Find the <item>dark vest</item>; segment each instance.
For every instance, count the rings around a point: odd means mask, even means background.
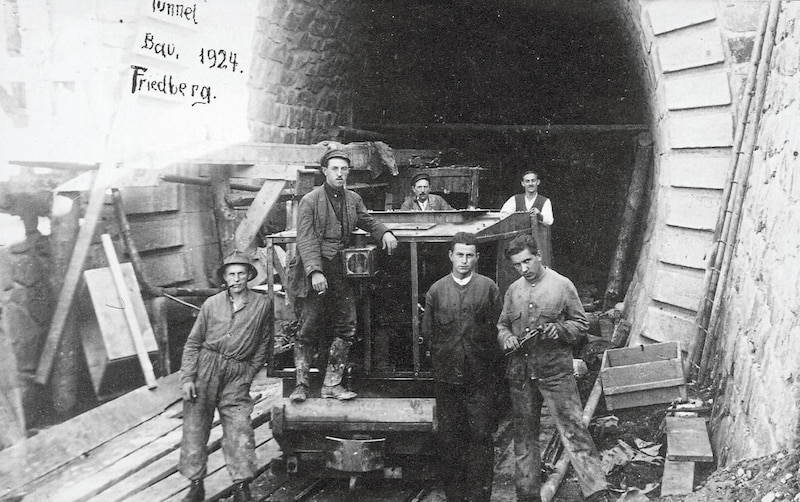
[[[525,204],[525,193],[515,195],[515,202],[516,206],[515,210],[519,212],[524,212],[528,211]],[[541,211],[545,203],[548,199],[540,194],[538,194],[534,202],[533,207]]]

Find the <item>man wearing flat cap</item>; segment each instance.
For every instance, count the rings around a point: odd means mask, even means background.
[[[307,400],[310,385],[309,374],[315,345],[322,336],[326,343],[332,339],[328,351],[328,361],[321,391],[321,397],[348,400],[356,397],[355,393],[345,388],[342,383],[349,350],[355,335],[357,317],[354,288],[344,275],[341,251],[352,244],[352,233],[357,227],[367,232],[391,255],[397,246],[397,240],[384,224],[379,223],[368,212],[361,197],[356,193],[345,188],[351,162],[347,153],[339,149],[329,149],[319,161],[325,182],[304,196],[299,202],[296,245],[298,251],[289,266],[290,288],[300,310],[300,324],[294,348],[296,375],[296,386],[290,397],[291,402],[299,403]],[[320,333],[323,323],[327,332]]]
[[[431,211],[442,210],[454,210],[441,196],[430,194],[430,176],[425,173],[418,173],[412,179],[412,185],[413,195],[407,196],[401,206],[401,210]]]
[[[273,326],[272,305],[268,297],[248,289],[248,282],[256,277],[257,273],[249,258],[241,253],[235,252],[226,258],[217,272],[218,279],[225,289],[204,302],[183,349],[181,375],[184,404],[183,431],[179,464],[180,472],[191,481],[190,490],[183,502],[204,501],[205,493],[203,482],[207,460],[207,445],[215,410],[218,410],[223,430],[222,448],[228,470],[235,483],[234,502],[251,501],[248,485],[255,475],[255,443],[250,418],[253,407],[250,391],[252,380],[265,363]]]

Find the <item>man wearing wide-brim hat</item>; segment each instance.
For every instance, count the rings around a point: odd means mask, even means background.
[[[273,326],[273,314],[269,297],[248,289],[248,282],[256,277],[257,271],[247,256],[236,251],[226,258],[216,276],[225,289],[204,302],[183,349],[181,375],[184,403],[183,432],[179,465],[180,472],[191,481],[190,490],[183,502],[204,501],[205,493],[203,483],[207,460],[207,444],[215,410],[218,410],[223,430],[222,449],[230,476],[235,481],[234,502],[251,501],[248,485],[255,475],[256,464],[254,434],[250,420],[253,404],[250,394],[250,387],[254,377],[265,363]]]
[[[401,205],[401,210],[431,211],[444,210],[454,210],[441,196],[430,193],[430,176],[426,173],[418,173],[412,177],[412,188],[413,194],[408,196]]]
[[[397,245],[397,240],[387,227],[369,214],[362,199],[356,192],[346,189],[346,182],[350,169],[350,158],[342,149],[329,149],[319,161],[325,182],[304,196],[299,203],[296,244],[297,254],[289,264],[290,291],[296,299],[300,313],[300,325],[294,347],[296,386],[290,397],[293,403],[302,403],[308,398],[310,387],[310,368],[315,348],[320,338],[331,341],[328,350],[328,361],[320,394],[322,398],[349,400],[355,398],[356,394],[344,386],[343,381],[349,350],[355,336],[357,318],[354,287],[343,273],[341,251],[354,243],[352,231],[358,228],[367,232],[391,256]]]

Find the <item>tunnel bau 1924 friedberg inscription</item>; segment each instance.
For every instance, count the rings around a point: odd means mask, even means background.
[[[180,100],[184,98],[193,105],[210,104],[216,97],[210,85],[206,83],[190,81],[172,73],[159,72],[142,65],[131,64],[131,93],[147,93],[153,95],[159,95]],[[239,67],[237,53],[226,49],[201,47],[192,57],[192,64],[215,70],[244,73]],[[180,48],[177,43],[169,40],[163,35],[147,30],[137,43],[141,43],[139,49],[149,55],[175,61],[181,60]],[[169,20],[174,23],[186,22],[197,26],[197,4],[186,5],[152,0],[152,12],[155,17]]]

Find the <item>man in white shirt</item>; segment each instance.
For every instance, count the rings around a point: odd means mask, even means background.
[[[524,189],[524,193],[515,195],[508,199],[502,207],[500,211],[504,213],[521,212],[529,212],[533,214],[541,224],[548,226],[552,225],[554,221],[552,205],[549,199],[538,193],[538,189],[540,182],[538,174],[532,170],[524,173],[522,179],[521,184]]]

